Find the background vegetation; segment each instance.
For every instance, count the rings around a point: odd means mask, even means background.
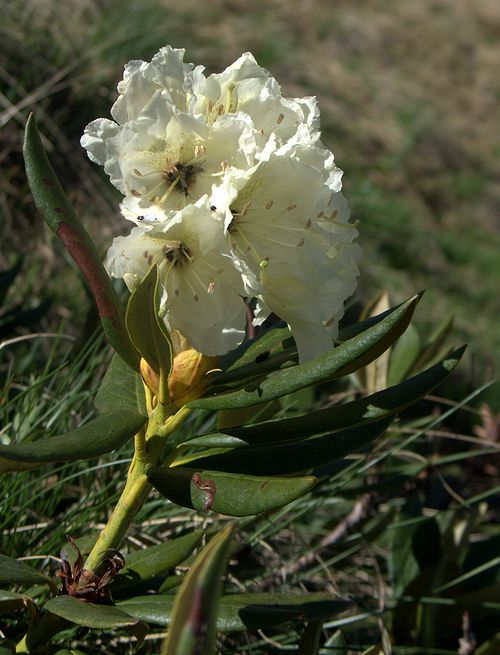
[[[103,252],[123,226],[117,211],[118,196],[78,144],[83,128],[91,119],[108,115],[125,62],[135,58],[148,59],[166,43],[187,49],[186,60],[205,64],[209,72],[221,70],[247,49],[281,82],[285,96],[318,95],[325,141],[345,171],[344,188],[360,227],[364,255],[358,299],[363,302],[385,288],[396,302],[423,288],[429,289],[416,321],[423,336],[450,314],[454,314],[453,342],[471,344],[460,379],[447,386],[446,395],[458,400],[493,376],[494,362],[499,359],[500,263],[500,133],[498,129],[500,9],[496,0],[357,0],[269,0],[145,1],[119,0],[0,0],[0,164],[0,269],[7,269],[23,256],[23,270],[8,287],[0,314],[0,376],[3,389],[1,440],[38,438],[43,432],[62,433],[93,414],[91,399],[107,357],[94,333],[96,321],[89,297],[65,253],[37,215],[26,182],[21,153],[24,124],[29,111],[35,111],[53,162],[80,215]],[[498,501],[479,506],[500,481],[498,458],[498,394],[493,386],[482,395],[493,409],[454,405],[442,433],[427,432],[416,439],[413,458],[453,457],[446,470],[431,469],[376,499],[353,530],[343,534],[324,558],[322,552],[286,576],[270,578],[269,571],[312,551],[354,508],[365,478],[355,478],[352,492],[338,501],[327,485],[314,497],[251,529],[247,538],[249,557],[231,582],[255,589],[293,588],[338,590],[368,604],[369,621],[347,635],[353,652],[386,637],[392,619],[382,612],[396,561],[390,530],[379,544],[378,514],[389,522],[404,507],[408,517],[429,516],[438,508],[442,546],[449,526],[466,511],[474,544],[498,538]],[[43,475],[4,476],[1,549],[6,554],[37,553],[44,557],[60,547],[66,532],[78,535],[107,504],[117,489],[127,451],[99,463],[94,471],[77,465],[46,469]],[[137,540],[161,539],[176,532],[182,518],[197,524],[199,517],[165,513],[164,504],[153,498],[141,514]],[[398,635],[400,653],[454,653],[461,630],[461,614],[457,611],[442,641],[428,633],[415,651],[417,637]],[[297,642],[296,632],[277,640],[263,634],[247,643],[226,641],[223,652],[276,652]],[[470,571],[491,561],[489,551],[469,553],[469,541],[459,560]],[[289,399],[294,412],[313,402],[331,402],[331,395],[347,389],[329,389],[312,398]],[[119,652],[117,643],[93,646],[96,652]],[[494,638],[487,613],[481,638]],[[34,331],[64,336],[31,338]],[[403,562],[407,546],[401,536],[399,551]],[[368,599],[381,598],[378,615]],[[413,422],[435,410],[428,404]],[[69,381],[78,379],[77,389],[68,394]],[[487,438],[490,458],[480,451]],[[454,462],[471,458],[465,469]],[[28,341],[4,341],[19,337],[30,336]],[[436,626],[436,612],[427,619]]]

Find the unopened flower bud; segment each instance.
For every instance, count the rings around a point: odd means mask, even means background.
[[[173,365],[168,384],[169,392],[172,403],[177,407],[181,407],[191,400],[195,399],[200,397],[205,389],[207,382],[207,373],[217,367],[217,358],[204,355],[194,349],[189,349],[181,352],[174,358]]]

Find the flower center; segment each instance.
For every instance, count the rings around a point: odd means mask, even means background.
[[[171,187],[179,193],[183,193],[186,198],[189,194],[189,189],[194,183],[197,174],[203,171],[203,166],[198,163],[190,163],[184,164],[179,162],[163,173],[169,188]]]
[[[189,249],[182,242],[178,241],[171,241],[164,245],[162,249],[165,258],[172,266],[181,265],[186,262],[192,260],[191,255]]]

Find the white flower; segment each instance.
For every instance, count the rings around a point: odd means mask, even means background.
[[[115,120],[99,119],[88,125],[81,140],[91,159],[101,165],[124,197],[120,207],[124,216],[138,225],[128,237],[116,238],[108,254],[108,270],[134,288],[153,263],[158,263],[164,291],[163,306],[166,322],[186,336],[199,351],[209,355],[225,353],[244,339],[245,309],[242,296],[256,299],[255,325],[260,324],[271,311],[288,322],[298,347],[301,362],[330,350],[346,298],[355,290],[360,249],[354,242],[358,232],[349,219],[349,209],[341,191],[342,171],[336,166],[333,155],[320,141],[318,108],[314,98],[284,98],[276,80],[247,52],[222,72],[205,76],[203,68],[184,63],[184,51],[165,47],[149,62],[130,61],[118,88],[120,94],[110,113]]]
[[[169,325],[179,330],[198,351],[211,356],[225,353],[240,344],[245,334],[246,310],[243,298],[244,292],[241,277],[235,267],[225,244],[222,225],[212,214],[207,196],[187,206],[167,221],[152,225],[146,230],[141,227],[135,227],[128,236],[115,238],[107,256],[107,268],[114,277],[123,278],[131,290],[135,288],[153,264],[158,264],[160,280],[164,290],[161,306]]]
[[[332,154],[319,148],[306,148],[298,146],[292,149],[287,147],[272,153],[267,161],[261,162],[245,174],[227,173],[222,188],[213,193],[211,201],[224,218],[227,236],[243,277],[247,294],[259,300],[258,324],[271,310],[287,322],[296,341],[301,362],[327,352],[336,336],[338,323],[343,314],[343,302],[354,292],[358,271],[356,263],[361,249],[353,242],[358,233],[350,222],[347,205],[341,193],[334,190],[340,187],[340,171],[334,167]]]
[[[127,197],[137,198],[140,209],[157,206],[163,211],[178,210],[210,192],[215,180],[223,175],[225,169],[230,166],[246,169],[254,163],[255,141],[253,127],[242,113],[222,120],[211,126],[191,115],[178,111],[162,92],[157,92],[137,120],[119,126],[104,119],[98,119],[87,126],[82,142],[94,159],[103,165],[113,184]]]
[[[190,103],[192,111],[205,117],[208,123],[215,122],[228,113],[240,111],[250,116],[255,127],[266,141],[273,133],[282,144],[295,135],[299,126],[306,126],[310,133],[319,136],[319,113],[315,97],[309,97],[291,99],[282,97],[280,86],[267,70],[259,66],[251,53],[241,54],[239,59],[219,74],[212,74],[206,78],[199,69],[193,77],[193,96]]]
[[[205,77],[203,69],[183,62],[184,51],[165,47],[149,62],[133,61],[126,65],[123,81],[118,85],[119,97],[110,111],[115,121],[103,118],[97,119],[87,126],[81,141],[91,160],[103,166],[111,181],[125,196],[138,198],[141,209],[157,205],[162,211],[177,210],[209,192],[218,175],[228,166],[247,171],[259,159],[265,159],[270,151],[288,141],[314,143],[318,141],[319,113],[314,98],[287,99],[282,97],[279,85],[269,72],[258,65],[250,53],[246,53],[223,72]]]
[[[194,64],[186,64],[183,60],[185,49],[174,49],[170,46],[165,46],[155,55],[150,63],[139,60],[130,61],[125,67],[123,80],[118,84],[119,96],[111,110],[111,114],[117,124],[122,125],[129,121],[136,120],[158,91],[162,91],[166,94],[169,101],[181,111],[187,111],[187,104],[192,92],[193,76],[201,74],[202,67],[194,68]]]

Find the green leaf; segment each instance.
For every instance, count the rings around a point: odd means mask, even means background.
[[[465,349],[465,346],[456,350],[446,359],[427,370],[405,381],[398,385],[354,401],[296,417],[279,419],[242,427],[226,428],[223,433],[209,433],[189,441],[190,445],[211,447],[216,446],[231,446],[236,447],[247,444],[269,444],[275,442],[292,440],[323,433],[327,431],[360,425],[392,415],[405,409],[425,396],[444,380],[457,366]]]
[[[407,330],[401,336],[394,345],[391,352],[388,382],[390,386],[395,385],[405,379],[417,358],[420,351],[420,336],[417,330],[413,325],[409,325]]]
[[[148,594],[148,595],[132,597],[116,603],[116,607],[122,609],[128,614],[151,625],[163,626],[164,627],[170,625],[172,618],[172,611],[175,599],[175,596],[170,594]],[[216,628],[220,630],[219,624]]]
[[[333,595],[325,593],[310,593],[306,594],[284,593],[244,593],[222,596],[220,603],[220,619],[225,621],[225,631],[264,628],[282,624],[296,619],[319,620],[328,618],[346,610],[352,605],[349,601],[339,600]]]
[[[224,595],[220,598],[216,622],[216,629],[221,632],[244,631],[250,629],[266,628],[282,624],[295,619],[322,620],[338,614],[351,607],[350,603],[326,593],[290,594],[282,593],[245,593]],[[149,595],[128,599],[118,604],[118,606],[137,618],[154,625],[167,626],[171,623],[173,600],[171,595]]]
[[[0,614],[9,613],[20,610],[29,610],[31,617],[35,619],[37,612],[36,607],[32,600],[29,596],[12,592],[7,590],[0,590]]]
[[[454,318],[451,316],[441,322],[431,334],[422,349],[416,361],[413,365],[410,372],[418,371],[431,362],[440,354],[447,338],[452,329],[454,321]]]
[[[201,398],[188,403],[189,407],[216,410],[247,406],[277,398],[316,383],[348,374],[366,365],[378,357],[399,337],[409,324],[419,297],[415,296],[404,303],[385,318],[362,333],[343,343],[321,357],[297,366],[276,372],[260,382],[250,383],[244,388],[233,392]]]
[[[239,347],[231,351],[226,355],[222,356],[220,362],[223,371],[227,371],[235,369],[249,363],[255,362],[256,358],[261,357],[265,357],[277,346],[287,339],[291,339],[291,334],[288,327],[271,327],[271,328],[249,340],[245,340]]]
[[[391,422],[391,418],[385,418],[359,427],[335,432],[324,436],[302,441],[287,441],[269,445],[241,447],[226,453],[193,459],[189,466],[196,466],[198,471],[205,469],[213,471],[222,471],[264,476],[273,475],[286,475],[308,470],[318,466],[336,461],[368,445],[387,430]]]
[[[16,646],[13,642],[9,640],[5,640],[0,638],[0,655],[15,655],[16,651]]]
[[[130,368],[118,354],[115,354],[112,359],[95,397],[95,405],[100,414],[105,414],[113,411],[122,410],[135,410],[139,415],[147,416],[147,412],[145,404],[145,397],[143,385],[140,375]]]
[[[173,608],[171,625],[161,651],[162,655],[211,655],[215,654],[217,608],[222,589],[222,578],[229,558],[233,526],[229,525],[224,530],[217,534],[199,554],[187,574],[176,596]]]
[[[299,644],[297,655],[318,655],[319,651],[319,644],[323,629],[323,620],[314,620],[307,623]]]
[[[130,297],[126,314],[126,326],[131,339],[140,354],[157,374],[161,370],[168,375],[171,367],[171,343],[164,323],[158,316],[159,303],[158,272],[156,264],[150,270]]]
[[[388,384],[387,380],[388,374],[388,370],[391,348],[389,348],[377,358],[358,372],[358,376],[361,380],[362,386],[368,393],[374,393],[387,388]],[[366,307],[362,315],[366,312],[370,316],[377,315],[390,309],[388,292],[384,291],[370,304]]]
[[[0,472],[25,470],[31,468],[35,468],[45,463],[69,461],[99,457],[120,447],[136,434],[145,422],[145,417],[132,410],[121,409],[98,417],[73,431],[64,435],[45,438],[34,442],[11,445],[0,445]]]
[[[42,583],[51,585],[49,578],[25,563],[13,558],[0,554],[0,584],[14,584],[33,585]]]
[[[316,483],[316,477],[285,478],[248,476],[207,470],[179,467],[168,469],[158,467],[148,470],[148,479],[165,497],[180,505],[202,511],[212,510],[219,513],[231,516],[250,516],[273,510],[289,503],[310,490]]]
[[[66,248],[82,272],[93,294],[105,333],[111,345],[131,367],[138,369],[139,363],[138,355],[126,332],[123,312],[119,298],[92,241],[74,211],[48,159],[33,114],[27,120],[23,150],[28,180],[36,206],[49,226],[63,242]]]
[[[164,543],[147,548],[128,554],[126,558],[126,567],[112,580],[112,587],[121,586],[127,582],[132,583],[148,580],[166,573],[171,569],[185,561],[199,544],[204,534],[204,530],[196,530],[188,534],[170,540]]]
[[[140,621],[136,618],[131,616],[121,609],[113,606],[99,604],[99,605],[79,600],[71,596],[64,595],[50,599],[45,605],[45,609],[58,616],[77,625],[89,628],[99,629],[114,628],[121,628],[135,625]]]

